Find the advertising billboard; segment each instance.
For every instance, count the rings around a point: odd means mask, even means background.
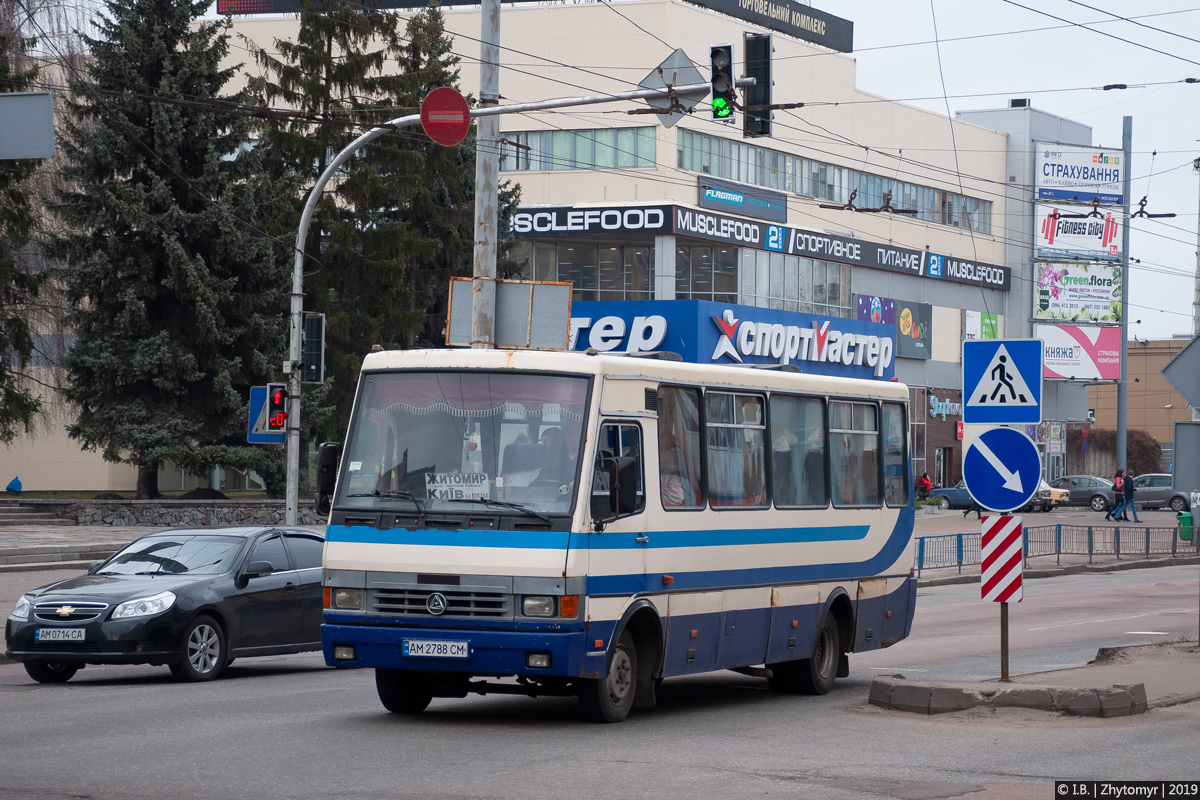
[[[1101,205],[1120,205],[1123,201],[1123,166],[1122,151],[1048,143],[1035,143],[1035,183],[1036,199],[1080,203],[1090,203],[1097,197]]]
[[[1120,358],[1121,343],[1119,326],[1099,326],[1085,327],[1050,325],[1035,325],[1034,337],[1043,340],[1044,350],[1044,377],[1048,379],[1097,380],[1119,380],[1121,371]]]
[[[894,377],[895,326],[855,320],[697,300],[671,301],[584,301],[571,304],[569,349],[581,351],[593,348],[600,352],[627,353],[675,352],[685,361],[704,364],[741,365],[791,364],[806,373],[884,380]]]
[[[932,305],[900,301],[878,296],[858,294],[856,298],[856,315],[859,320],[885,324],[896,324],[896,355],[900,357],[926,359],[931,359]]]
[[[999,315],[995,314],[968,310],[963,310],[963,340],[972,340],[995,339],[999,338]]]
[[[1037,256],[1045,258],[1080,258],[1098,260],[1121,260],[1121,226],[1119,211],[1106,211],[1082,218],[1071,218],[1063,215],[1082,212],[1080,208],[1063,205],[1039,205],[1035,209],[1036,222],[1035,247]]]
[[[1120,322],[1122,266],[1102,263],[1084,263],[1034,262],[1036,281],[1033,315],[1035,319],[1093,322]]]

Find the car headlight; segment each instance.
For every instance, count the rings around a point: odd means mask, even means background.
[[[544,596],[528,596],[523,598],[522,611],[525,616],[546,617],[551,617],[555,615],[556,604],[554,597]]]
[[[28,596],[22,596],[17,602],[14,609],[10,615],[10,619],[24,620],[28,619],[31,608],[31,602]]]
[[[112,619],[123,619],[147,616],[158,614],[170,609],[176,600],[176,595],[168,590],[164,592],[148,597],[131,600],[119,604],[113,612]]]

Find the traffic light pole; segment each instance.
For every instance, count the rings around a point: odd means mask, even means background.
[[[290,308],[289,358],[284,364],[284,372],[288,375],[287,467],[285,525],[297,525],[299,478],[301,414],[300,394],[302,371],[301,336],[303,321],[303,271],[307,233],[317,204],[329,180],[356,151],[375,139],[392,131],[420,124],[420,113],[395,118],[365,132],[344,148],[333,158],[318,178],[305,203],[296,236]],[[710,85],[706,82],[672,87],[633,90],[626,92],[584,96],[501,106],[495,105],[470,109],[470,117],[475,118],[640,99],[663,98],[695,92],[706,94]],[[473,323],[472,340],[494,341],[492,330],[477,332]],[[750,81],[743,79],[736,81],[737,86],[750,85]],[[497,235],[493,223],[492,234]]]

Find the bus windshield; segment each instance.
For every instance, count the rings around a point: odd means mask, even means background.
[[[535,514],[568,513],[573,507],[590,377],[483,371],[396,371],[365,374],[357,402],[336,502],[339,507],[402,509],[442,513],[504,512],[503,503]]]

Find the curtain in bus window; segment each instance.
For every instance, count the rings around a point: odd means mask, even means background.
[[[767,503],[765,476],[765,418],[762,398],[758,396],[709,392],[706,396],[706,415],[705,422],[708,465],[707,477],[709,501],[715,507],[736,507],[761,506]]]
[[[879,438],[876,406],[864,403],[834,402],[830,404],[830,462],[831,492],[834,504],[840,506],[878,505],[880,501],[879,464],[878,460]]]
[[[884,449],[884,488],[885,500],[888,505],[897,506],[908,505],[908,488],[912,483],[907,473],[907,461],[904,410],[902,405],[891,403],[885,403],[882,408],[882,426]]]
[[[819,399],[777,395],[771,396],[772,492],[776,506],[826,506],[828,502],[825,466],[826,435],[823,402]]]
[[[664,507],[697,507],[703,504],[701,489],[700,411],[699,390],[679,387],[660,387],[658,394],[658,412],[660,491]]]

